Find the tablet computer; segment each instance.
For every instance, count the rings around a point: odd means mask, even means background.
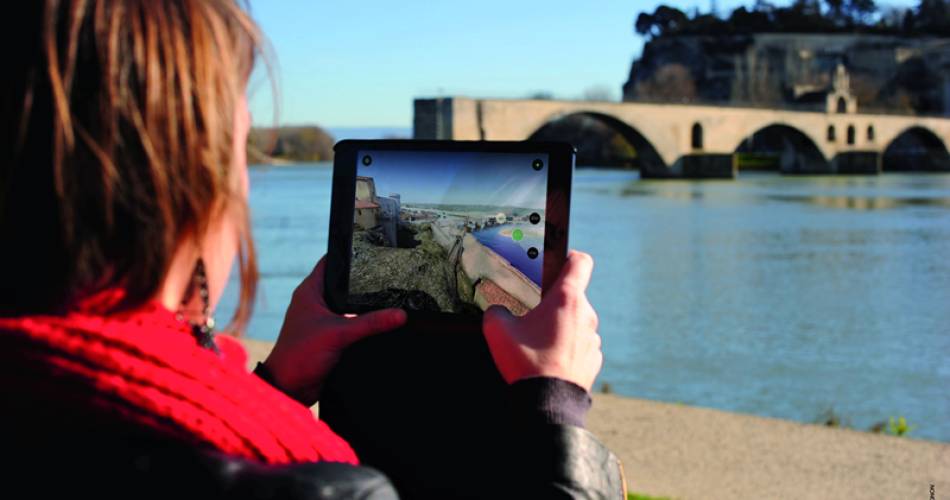
[[[493,303],[506,307],[513,313],[522,316],[538,304],[545,290],[557,277],[566,259],[571,185],[575,153],[571,144],[554,142],[347,140],[336,143],[332,192],[325,295],[331,309],[339,313],[358,313],[390,307],[403,307],[412,318],[458,316],[477,317]]]

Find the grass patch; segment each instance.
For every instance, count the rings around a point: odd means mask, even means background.
[[[907,424],[905,417],[901,416],[896,419],[894,417],[890,417],[888,426],[887,427],[887,433],[896,436],[904,436],[917,427],[915,426],[911,426]]]
[[[671,500],[670,497],[663,496],[663,497],[652,496],[643,494],[628,492],[627,500]]]
[[[865,430],[873,433],[882,433],[895,436],[906,436],[918,426],[909,425],[905,417],[900,416],[898,417],[891,417],[886,421],[877,422]],[[833,408],[829,408],[814,422],[820,425],[837,428],[846,428],[856,430],[861,430],[851,424],[850,418],[845,417],[836,412]]]

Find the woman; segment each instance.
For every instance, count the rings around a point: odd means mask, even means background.
[[[3,32],[14,34],[3,83],[0,196],[0,277],[0,348],[7,437],[23,437],[40,428],[55,441],[91,433],[98,441],[109,436],[152,436],[235,459],[228,470],[258,464],[347,463],[325,478],[353,477],[358,459],[349,445],[309,412],[342,350],[359,339],[397,328],[406,321],[403,310],[382,310],[356,317],[334,315],[324,305],[322,295],[323,260],[296,290],[277,343],[265,363],[249,374],[243,349],[232,337],[214,334],[211,316],[235,260],[240,273],[241,298],[228,332],[241,332],[250,314],[257,276],[247,208],[248,184],[245,147],[250,121],[244,92],[262,39],[250,17],[231,0],[48,0],[22,3],[4,17]],[[590,402],[588,393],[602,362],[596,316],[584,294],[593,264],[589,256],[573,251],[558,282],[536,310],[521,319],[494,308],[485,315],[484,333],[496,366],[538,422],[579,428]],[[615,457],[606,472],[563,467],[512,488],[527,491],[566,491],[586,483],[619,495]],[[572,439],[588,439],[579,445],[548,443],[569,462],[596,448],[600,460],[612,457],[595,439],[575,434]],[[35,448],[7,448],[24,453]]]

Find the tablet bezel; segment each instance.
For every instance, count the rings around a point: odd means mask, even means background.
[[[355,308],[348,304],[349,280],[351,261],[357,167],[357,154],[361,151],[383,150],[396,151],[467,152],[490,153],[536,153],[548,155],[548,168],[545,224],[544,261],[542,265],[542,298],[556,279],[566,259],[568,245],[571,186],[575,160],[575,149],[568,143],[544,141],[452,141],[430,140],[342,140],[333,147],[335,152],[325,280],[325,297],[328,307],[337,314],[366,312],[374,309]],[[433,321],[467,319],[480,321],[481,315],[407,310],[417,320],[429,319]]]

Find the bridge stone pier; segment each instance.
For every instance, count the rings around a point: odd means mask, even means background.
[[[777,159],[778,169],[784,174],[875,174],[885,170],[950,171],[950,118],[857,113],[854,106],[839,106],[838,112],[806,111],[704,105],[533,100],[475,99],[461,96],[415,100],[414,137],[420,139],[483,140],[529,140],[543,127],[565,117],[581,115],[599,120],[623,135],[635,149],[642,176],[649,178],[732,178],[737,174],[739,152],[764,152]]]

